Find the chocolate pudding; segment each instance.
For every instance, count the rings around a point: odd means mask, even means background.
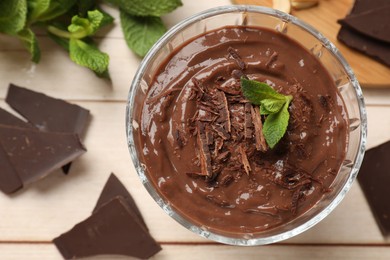
[[[331,77],[315,56],[291,39],[280,33],[257,27],[234,26],[222,28],[191,39],[173,52],[160,66],[149,89],[138,119],[140,126],[136,133],[141,152],[140,159],[145,165],[147,176],[164,199],[185,218],[209,230],[227,234],[256,233],[282,225],[301,215],[312,207],[331,190],[330,186],[334,180],[345,157],[348,133],[347,116],[344,104]],[[262,127],[265,117],[259,114],[259,106],[254,105],[243,96],[241,86],[241,77],[266,83],[280,93],[293,97],[288,109],[290,116],[287,130],[280,142],[271,149],[264,138]]]

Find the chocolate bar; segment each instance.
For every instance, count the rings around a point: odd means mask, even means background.
[[[390,141],[366,151],[365,156],[358,175],[358,180],[360,185],[367,200],[378,225],[383,235],[388,237],[390,234],[390,205],[389,201],[390,195],[390,191],[389,187],[390,183],[390,162],[389,158],[390,154]]]

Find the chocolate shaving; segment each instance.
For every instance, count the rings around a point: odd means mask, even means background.
[[[215,93],[217,109],[219,110],[220,117],[217,120],[217,122],[223,124],[224,127],[226,131],[230,133],[231,131],[231,126],[229,109],[226,97],[223,91],[216,91]]]
[[[272,64],[276,61],[278,57],[278,53],[274,51],[268,60],[265,65],[267,69],[268,68],[269,68],[271,64]]]
[[[212,172],[211,157],[208,145],[207,144],[207,140],[205,130],[205,126],[202,122],[198,122],[198,126],[197,143],[198,147],[202,173],[209,178],[212,178],[213,175]]]
[[[236,50],[231,47],[229,47],[228,50],[229,54],[235,61],[238,66],[241,70],[245,70],[246,66],[245,62],[241,59],[240,55],[238,54]]]
[[[251,167],[246,154],[244,149],[242,145],[239,148],[240,156],[241,154],[241,159],[244,169],[247,174],[248,176],[251,170]]]
[[[246,139],[248,139],[252,138],[253,133],[252,129],[253,125],[252,122],[252,113],[251,115],[252,106],[250,103],[246,103],[245,106],[245,122],[244,135]]]
[[[245,75],[242,70],[238,70],[236,69],[232,71],[231,76],[236,79],[240,79],[241,77],[245,76]]]
[[[214,159],[216,163],[221,163],[226,162],[229,158],[231,154],[231,152],[229,151],[225,151],[225,152],[218,154],[218,157],[217,155],[215,159]]]
[[[234,181],[234,176],[230,174],[227,174],[225,175],[221,178],[219,182],[221,186],[227,187],[228,186]]]
[[[261,119],[260,110],[257,106],[253,108],[253,105],[251,108],[252,121],[254,125],[255,131],[254,130],[255,134],[256,149],[259,151],[260,151],[264,152],[268,150],[268,147],[266,143],[265,138],[262,131],[263,127]]]
[[[230,136],[222,126],[218,124],[213,124],[212,127],[215,132],[224,140],[226,140],[230,139]]]

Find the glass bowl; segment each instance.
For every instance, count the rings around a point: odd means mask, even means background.
[[[128,146],[135,168],[144,186],[161,208],[170,216],[182,225],[193,232],[209,239],[226,244],[251,246],[273,243],[290,238],[308,229],[326,217],[340,202],[348,191],[355,180],[364,155],[367,130],[366,112],[361,89],[357,80],[351,68],[334,45],[315,29],[309,25],[290,15],[270,8],[251,6],[240,6],[234,5],[214,8],[193,16],[181,22],[168,31],[152,48],[143,60],[134,78],[129,92],[126,115],[126,126]],[[143,103],[148,89],[161,63],[178,47],[190,39],[205,33],[222,27],[236,25],[244,25],[262,27],[276,31],[295,39],[305,48],[317,57],[330,74],[344,101],[348,116],[349,124],[346,156],[332,185],[332,192],[327,193],[317,204],[302,215],[285,224],[260,233],[230,235],[222,232],[212,231],[205,227],[192,222],[172,207],[160,194],[158,190],[148,178],[141,151],[137,149],[139,141],[137,137],[140,124],[140,117]]]

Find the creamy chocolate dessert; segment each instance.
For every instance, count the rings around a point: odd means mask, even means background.
[[[135,132],[138,139],[141,162],[145,164],[147,176],[161,196],[184,217],[201,226],[221,234],[236,234],[261,232],[284,224],[299,216],[315,205],[327,193],[345,157],[347,140],[347,116],[344,104],[331,77],[315,56],[294,41],[282,34],[264,28],[237,26],[218,29],[190,40],[180,47],[161,64],[149,89],[141,112],[136,119],[141,125]],[[288,109],[290,115],[287,130],[282,139],[272,148],[267,144],[262,131],[265,116],[261,115],[259,106],[253,104],[243,96],[241,85],[242,78],[266,83],[279,93],[293,96]]]

